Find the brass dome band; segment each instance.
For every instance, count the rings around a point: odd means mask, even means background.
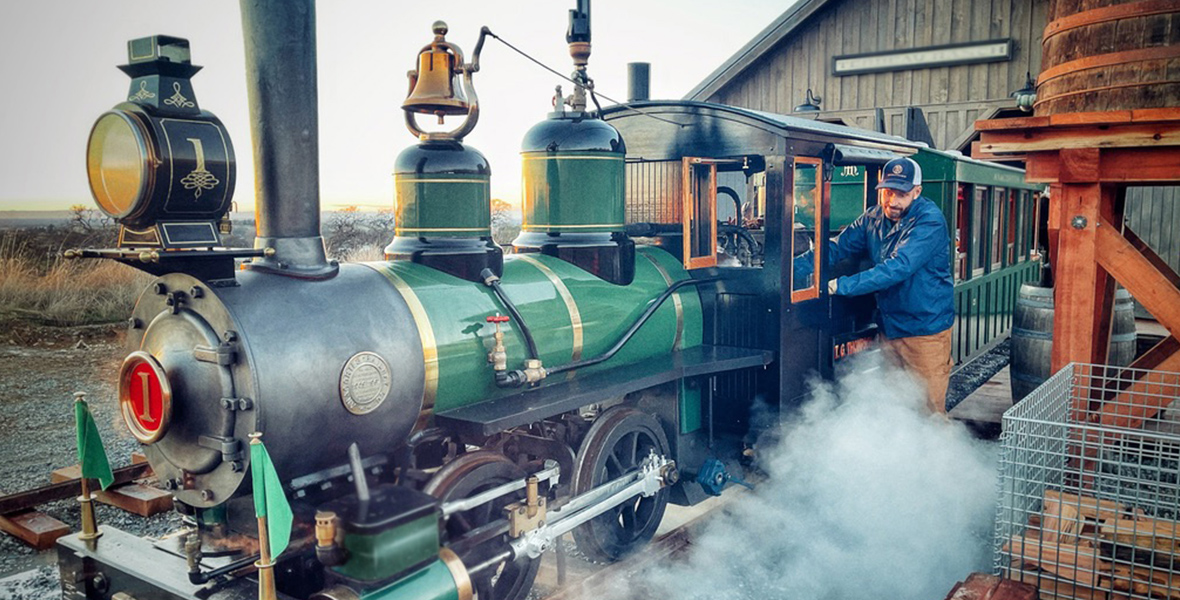
[[[571,361],[581,360],[583,348],[583,322],[579,310],[571,292],[561,278],[547,266],[532,256],[523,253],[519,258],[537,268],[553,284],[555,289],[565,304],[570,318],[572,335],[572,344]]]
[[[683,307],[682,300],[680,296],[680,292],[675,292],[672,296],[676,317],[676,331],[673,343],[673,349],[679,349],[683,335],[684,322]],[[651,255],[647,253],[640,253],[649,260],[661,275],[665,281],[667,285],[672,286],[673,280],[665,268]]]
[[[537,225],[527,224],[522,224],[522,228],[544,228],[548,230],[571,230],[601,228],[620,228],[625,227],[623,223],[580,224],[569,224],[557,225],[551,224]]]

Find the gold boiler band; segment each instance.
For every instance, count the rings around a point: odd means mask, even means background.
[[[676,331],[672,346],[673,350],[680,349],[684,326],[683,305],[679,292],[674,292],[672,296],[676,317]],[[655,258],[648,254],[642,253],[648,259],[662,276],[668,286],[671,286],[674,282],[667,271]]]
[[[523,253],[519,258],[532,265],[548,278],[565,304],[571,321],[572,339],[572,346],[571,361],[581,360],[584,340],[583,323],[578,307],[573,296],[561,278],[547,266],[532,256]]]
[[[436,339],[427,313],[422,303],[412,288],[385,263],[363,263],[387,278],[402,296],[410,311],[419,333],[423,349],[424,363],[424,384],[422,414],[427,417],[432,411],[436,399],[439,376],[438,351]],[[424,423],[421,417],[418,422],[418,427]]]

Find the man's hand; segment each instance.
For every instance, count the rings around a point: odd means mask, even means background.
[[[830,295],[835,295],[837,292],[838,285],[837,283],[838,279],[834,278],[828,281],[828,291]]]

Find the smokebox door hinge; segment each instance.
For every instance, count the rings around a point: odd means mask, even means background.
[[[228,343],[223,343],[215,348],[210,346],[196,346],[193,351],[194,357],[198,361],[215,364],[223,366],[228,366],[236,363],[236,352],[232,345]]]
[[[230,462],[242,459],[241,448],[241,442],[235,438],[224,438],[213,436],[202,435],[199,439],[199,446],[220,452],[224,461]]]

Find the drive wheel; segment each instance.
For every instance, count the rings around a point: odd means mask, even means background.
[[[485,451],[477,451],[460,456],[440,469],[426,484],[424,491],[444,501],[466,498],[511,481],[522,479],[527,475],[522,469],[501,454]],[[526,598],[533,585],[540,563],[540,559],[524,559],[517,562],[505,561],[488,575],[472,579],[479,600],[521,600]],[[505,506],[515,501],[524,499],[524,489],[515,494],[510,494],[467,511],[451,515],[444,523],[443,532],[444,544],[492,521],[503,518]],[[500,544],[492,543],[484,546],[497,546],[492,551],[506,547],[508,540],[506,532],[499,539]]]
[[[669,455],[669,446],[663,428],[655,417],[630,407],[616,406],[603,413],[592,425],[579,449],[573,481],[573,493],[577,495],[638,469],[643,460],[651,451],[664,456]],[[648,499],[638,495],[574,530],[574,536],[578,549],[590,559],[605,562],[613,562],[650,540],[655,533],[666,509],[668,498],[668,491],[664,489]]]

